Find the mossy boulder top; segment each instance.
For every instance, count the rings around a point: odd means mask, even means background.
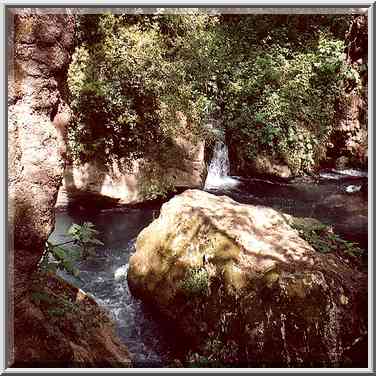
[[[367,310],[366,276],[359,271],[354,270],[334,255],[325,255],[317,252],[288,224],[291,218],[270,208],[240,204],[225,196],[217,196],[198,190],[188,190],[163,205],[160,216],[138,235],[135,252],[130,259],[128,282],[133,293],[156,307],[175,322],[177,326],[197,351],[208,359],[226,363],[244,364],[250,366],[337,366],[343,364],[366,365],[366,350],[361,357],[357,346],[366,344]]]

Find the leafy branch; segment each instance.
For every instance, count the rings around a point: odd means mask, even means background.
[[[321,253],[326,253],[339,251],[354,257],[361,256],[364,251],[355,243],[343,239],[338,235],[334,233],[332,227],[321,223],[313,225],[307,225],[295,223],[291,223],[291,225],[294,229],[298,230],[300,236],[305,240],[317,251]]]
[[[83,259],[94,252],[96,245],[103,245],[103,243],[95,237],[99,233],[91,222],[85,222],[81,225],[73,224],[66,233],[73,238],[72,239],[58,244],[54,244],[49,241],[46,242],[45,249],[39,264],[40,271],[51,271],[55,273],[58,270],[63,270],[75,277],[79,277],[79,270],[74,265],[74,261],[78,260],[81,255]],[[73,248],[62,247],[62,245],[72,244],[79,247]]]

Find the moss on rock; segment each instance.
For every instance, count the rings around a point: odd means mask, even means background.
[[[150,302],[173,321],[180,333],[184,335],[198,359],[206,359],[211,364],[241,364],[247,366],[273,366],[277,367],[294,366],[339,366],[349,359],[355,364],[367,361],[345,350],[351,348],[354,338],[365,338],[367,325],[366,276],[356,269],[351,268],[334,254],[321,254],[302,238],[296,229],[289,225],[291,218],[269,208],[240,204],[225,196],[219,197],[200,191],[188,190],[163,205],[159,218],[141,232],[136,244],[136,253],[131,257],[128,278],[131,291],[146,301]],[[308,221],[310,226],[322,226],[315,221]]]

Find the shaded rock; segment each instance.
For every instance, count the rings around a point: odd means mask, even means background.
[[[347,168],[349,163],[349,158],[345,156],[343,156],[336,159],[335,166],[337,170],[343,170]]]
[[[366,15],[356,15],[352,21],[349,29],[346,34],[346,40],[347,44],[346,49],[347,58],[350,63],[358,63],[359,59],[363,60],[359,63],[366,63],[368,60],[368,19]]]
[[[257,174],[264,175],[270,175],[283,178],[289,178],[292,174],[290,168],[286,165],[276,161],[270,157],[265,155],[261,155],[255,158],[254,165]]]
[[[333,162],[340,164],[339,169],[342,165],[360,168],[366,168],[368,163],[368,84],[368,20],[366,15],[356,15],[352,20],[349,29],[346,34],[345,49],[347,63],[351,65],[353,69],[358,72],[361,85],[354,79],[348,79],[346,83],[345,92],[338,101],[335,117],[335,122],[333,131],[330,137],[329,149],[325,159],[324,164],[333,165]]]
[[[243,161],[233,162],[234,158],[236,161],[236,154],[232,151],[230,156],[231,166],[231,175],[252,176],[270,176],[280,178],[289,178],[293,176],[292,172],[288,165],[282,162],[277,160],[270,156],[262,154],[257,155],[251,163],[246,163]],[[230,148],[231,151],[231,145]]]
[[[67,164],[64,173],[63,184],[60,189],[57,202],[57,206],[65,206],[71,195],[77,197],[77,193],[85,194],[86,193],[99,195],[114,199],[123,204],[138,203],[146,200],[142,193],[142,185],[149,184],[145,179],[143,168],[147,167],[147,162],[139,159],[128,163],[114,159],[111,165],[103,163],[99,160],[94,159],[88,162],[82,163]],[[184,157],[180,159],[172,161],[163,169],[163,175],[160,179],[171,180],[175,188],[185,187],[194,188],[199,188],[203,186],[205,178],[204,143],[200,142],[196,145],[183,138],[179,138],[175,140],[175,146],[179,151],[178,155]]]
[[[70,120],[70,111],[64,99],[66,73],[72,52],[76,18],[69,12],[58,14],[43,14],[43,9],[24,8],[10,11],[8,78],[8,175],[9,277],[10,357],[8,366],[47,366],[81,364],[88,366],[115,366],[123,362],[130,364],[126,349],[118,343],[108,320],[93,300],[85,298],[85,303],[75,304],[75,297],[81,294],[73,287],[53,278],[39,283],[38,287],[43,294],[52,295],[58,302],[65,301],[72,310],[57,303],[48,306],[35,303],[32,278],[35,273],[44,250],[46,240],[52,231],[55,223],[54,207],[63,176],[66,129]]]
[[[49,276],[39,276],[33,280],[30,295],[25,296],[19,305],[23,312],[16,316],[15,335],[18,339],[14,348],[14,354],[16,362],[13,366],[20,367],[129,367],[131,363],[127,348],[119,342],[114,331],[114,324],[92,298],[79,289],[59,278],[49,274]]]
[[[9,199],[8,203],[11,252],[11,288],[16,303],[28,289],[28,280],[36,268],[43,251],[45,241],[53,229],[54,223],[54,206],[61,181],[64,167],[62,148],[64,129],[69,124],[70,114],[63,97],[64,79],[72,51],[75,24],[73,14],[40,14],[35,10],[25,8],[11,14],[10,22],[8,88],[9,93],[8,124],[8,168],[9,174],[8,187]],[[53,120],[65,113],[65,122],[57,127]],[[63,43],[63,35],[66,39]]]
[[[367,363],[366,348],[361,359],[352,350],[356,338],[357,343],[367,337],[367,277],[359,271],[351,267],[334,255],[317,253],[288,223],[289,218],[270,208],[240,204],[226,196],[218,197],[202,191],[188,190],[163,205],[159,218],[141,232],[137,238],[136,253],[130,258],[128,280],[132,293],[151,303],[174,322],[180,332],[186,336],[193,349],[211,362],[249,366],[285,367],[294,366],[342,366],[349,363],[365,367]]]

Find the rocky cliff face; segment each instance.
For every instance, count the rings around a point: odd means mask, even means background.
[[[99,342],[85,332],[87,342],[81,340],[78,333],[68,329],[63,331],[50,321],[50,317],[32,299],[32,279],[44,249],[45,242],[54,227],[54,208],[64,169],[65,135],[70,119],[70,111],[64,100],[66,73],[69,64],[74,42],[75,18],[70,14],[43,14],[43,9],[30,9],[24,8],[9,14],[8,109],[8,206],[9,242],[10,318],[14,319],[10,335],[14,342],[10,344],[11,351],[9,363],[13,364],[25,361],[34,362],[53,360],[68,363],[76,359],[98,364],[103,357],[112,358],[105,353],[117,351],[116,360],[129,360],[126,349],[118,344],[110,344],[113,334],[106,323],[104,331],[108,334],[101,341],[107,341],[96,354],[92,342]],[[83,317],[82,307],[76,307],[77,311],[70,319],[71,324]]]
[[[98,306],[95,300],[76,287],[51,274],[47,275],[35,274],[29,285],[31,293],[20,302],[15,328],[16,348],[15,367],[129,367],[131,363],[129,354],[125,345],[121,344],[114,332],[114,324],[105,311]]]
[[[359,82],[350,80],[345,90],[345,94],[338,104],[336,116],[337,120],[334,130],[331,137],[331,149],[329,149],[326,163],[333,163],[337,168],[356,167],[367,168],[368,158],[368,132],[367,128],[368,114],[368,23],[367,16],[360,15],[354,18],[348,31],[346,37],[346,56],[347,62],[353,66],[359,73]]]
[[[13,33],[9,51],[11,56],[9,60],[8,93],[8,124],[9,146],[8,162],[9,180],[9,220],[10,236],[14,239],[13,250],[11,254],[12,274],[14,285],[14,298],[16,302],[21,298],[27,289],[29,276],[35,269],[42,253],[44,244],[54,225],[54,214],[53,209],[63,172],[64,164],[61,152],[64,130],[69,122],[69,110],[63,98],[65,75],[73,48],[74,24],[74,16],[65,14],[47,15],[31,13],[31,11],[23,10],[10,19],[14,22],[12,30]],[[55,118],[60,119],[64,113],[64,121],[54,122]]]
[[[132,166],[125,168],[119,161],[114,160],[111,167],[102,163],[98,160],[93,160],[85,163],[67,164],[64,173],[63,184],[59,192],[57,202],[57,206],[64,206],[68,203],[75,197],[82,197],[86,194],[98,194],[105,197],[113,199],[118,203],[125,204],[141,202],[145,200],[142,193],[143,187],[145,180],[143,168],[145,167],[142,160],[137,160],[133,161]],[[186,187],[193,188],[202,188],[205,178],[204,142],[200,142],[196,145],[182,138],[175,140],[177,146],[181,152],[185,157],[178,161],[172,161],[171,166],[163,170],[164,175],[160,178],[171,180],[176,188]]]

